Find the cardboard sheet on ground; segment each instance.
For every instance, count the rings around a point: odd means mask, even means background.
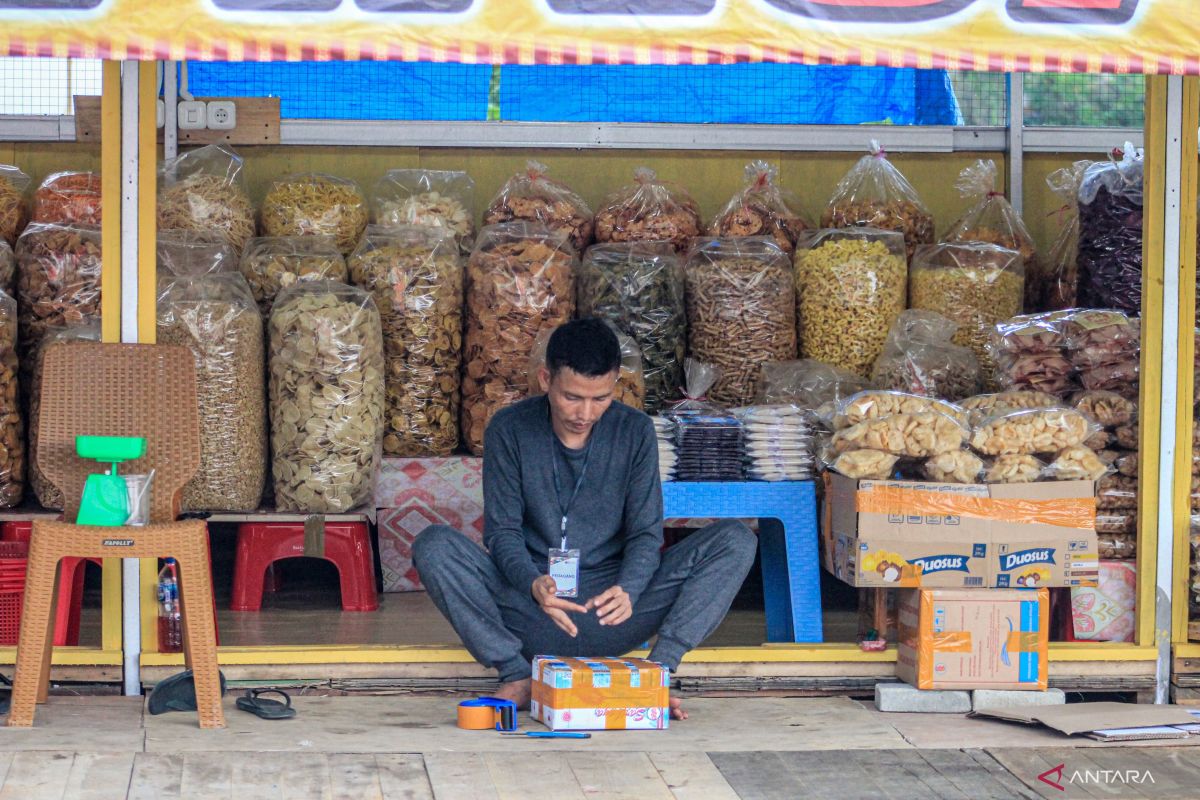
[[[1144,736],[1138,736],[1124,729],[1181,725],[1195,722],[1196,718],[1183,708],[1166,705],[1144,705],[1113,702],[1094,702],[1045,707],[989,709],[982,709],[971,712],[969,716],[1030,724],[1040,724],[1067,735],[1090,734],[1094,732],[1122,729],[1123,739],[1146,738],[1159,738],[1163,735],[1147,731]]]

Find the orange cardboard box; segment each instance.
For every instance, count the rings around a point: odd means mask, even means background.
[[[899,639],[896,676],[921,690],[963,690],[980,689],[1045,690],[1048,684],[1049,591],[1012,589],[921,589],[900,591],[898,613]]]
[[[554,730],[608,730],[621,729],[662,730],[669,726],[669,669],[661,664],[643,659],[581,658],[538,656],[533,660],[531,716]]]

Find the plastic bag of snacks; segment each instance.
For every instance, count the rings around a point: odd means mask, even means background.
[[[269,323],[270,369],[269,377],[272,468],[278,509],[312,514],[346,512],[371,500],[383,434],[384,396],[382,334],[379,315],[369,293],[331,280],[298,283],[280,293]]]
[[[91,226],[68,226],[46,223],[36,223],[28,226],[18,241],[15,251],[18,267],[18,305],[21,346],[27,354],[36,348],[47,330],[83,324],[100,318],[101,239],[99,227]]]
[[[199,231],[216,230],[226,237],[238,253],[255,233],[255,217],[242,174],[243,160],[233,151],[221,145],[208,145],[166,161],[159,167],[157,221],[159,230],[176,229]]]
[[[1072,308],[1077,304],[1079,283],[1078,262],[1079,229],[1078,194],[1085,173],[1094,161],[1077,161],[1070,167],[1053,171],[1046,179],[1047,185],[1062,201],[1061,207],[1053,213],[1059,229],[1049,252],[1043,301],[1041,306],[1048,310],[1063,310]]]
[[[1031,483],[1040,480],[1046,471],[1046,464],[1031,454],[1008,454],[995,456],[986,467],[984,478],[986,483]]]
[[[1061,396],[1069,392],[1076,386],[1074,365],[1067,359],[1064,328],[1065,312],[1051,312],[1045,314],[1021,315],[999,323],[993,328],[988,346],[997,366],[997,382],[1004,388],[1036,390]]]
[[[758,159],[745,167],[745,185],[716,216],[709,228],[709,233],[715,237],[770,236],[788,254],[794,253],[799,235],[809,227],[801,215],[798,199],[777,185],[778,168]]]
[[[0,289],[15,298],[17,277],[17,263],[12,247],[4,240],[0,238]]]
[[[934,219],[907,180],[890,162],[879,141],[872,140],[868,155],[862,157],[839,183],[821,219],[821,228],[865,227],[899,232],[904,235],[907,257],[910,261],[918,244],[928,244],[934,242]]]
[[[973,484],[981,482],[986,471],[983,459],[967,450],[953,450],[931,457],[923,463],[923,471],[929,480],[945,483]]]
[[[333,236],[341,254],[347,255],[355,249],[367,225],[368,209],[366,198],[358,184],[351,180],[321,173],[304,173],[290,175],[273,182],[264,199],[261,211],[263,233],[269,236],[303,236],[312,235]]]
[[[12,507],[21,503],[25,484],[25,445],[18,389],[18,364],[17,345],[18,329],[16,300],[0,291],[0,507]]]
[[[864,229],[853,230],[819,230],[800,237],[796,260],[800,355],[867,376],[882,351],[891,327],[905,307],[908,276],[904,239],[898,232]]]
[[[935,411],[911,413],[901,413],[868,419],[837,431],[830,440],[833,452],[842,453],[854,450],[876,450],[898,456],[912,458],[926,458],[962,449],[969,436],[969,430],[953,417]]]
[[[860,450],[850,450],[836,454],[826,465],[831,469],[848,478],[859,480],[869,479],[884,480],[891,478],[900,456],[877,450],[864,449]]]
[[[1053,461],[1047,466],[1046,476],[1053,480],[1082,480],[1097,481],[1112,471],[1110,466],[1105,464],[1095,451],[1083,445],[1073,445],[1059,451]],[[1136,507],[1136,479],[1134,479],[1133,507]],[[1099,508],[1107,508],[1102,503]]]
[[[1002,193],[996,190],[997,168],[993,160],[978,160],[960,173],[956,186],[961,196],[976,203],[951,226],[941,241],[962,243],[973,242],[990,243],[1019,252],[1024,266],[1025,285],[1024,308],[1028,311],[1036,310],[1042,301],[1044,284],[1034,241],[1020,216]]]
[[[951,343],[960,325],[934,312],[910,310],[901,313],[892,328],[882,353],[875,363],[871,380],[877,387],[955,401],[977,394],[980,388],[979,363],[971,350]]]
[[[869,381],[854,373],[811,359],[803,359],[798,361],[769,362],[762,365],[762,389],[759,402],[766,404],[790,403],[815,412],[822,421],[831,421],[843,401],[855,394],[869,388]]]
[[[479,235],[467,267],[465,340],[462,423],[464,440],[473,454],[482,454],[486,426],[496,411],[528,395],[528,359],[540,330],[552,329],[572,318],[575,305],[574,279],[577,263],[573,249],[564,235],[537,223],[513,222],[485,227]]]
[[[184,272],[158,279],[157,343],[184,346],[193,353],[200,413],[201,460],[197,474],[183,487],[182,508],[188,511],[251,511],[257,509],[266,476],[268,453],[263,327],[259,311],[243,276],[228,270],[222,273]],[[225,243],[231,265],[237,263]]]
[[[41,381],[43,360],[47,348],[53,346],[68,346],[81,342],[98,342],[101,338],[100,320],[96,319],[85,324],[71,327],[58,327],[46,331],[40,347],[21,358],[21,391],[27,394],[29,411],[27,429],[29,448],[28,476],[30,485],[41,507],[53,510],[63,510],[64,499],[60,491],[45,478],[38,467],[38,425],[40,417]]]
[[[841,429],[849,427],[868,420],[874,420],[901,414],[937,413],[949,417],[964,427],[968,424],[968,415],[962,408],[952,403],[934,398],[900,392],[883,390],[868,390],[858,393],[844,401],[840,406],[834,421],[835,428]]]
[[[517,173],[508,180],[493,199],[484,215],[484,226],[516,221],[539,223],[548,229],[567,238],[578,253],[582,253],[593,240],[593,213],[583,198],[564,184],[547,177],[548,167],[535,161],[528,161],[524,172]]]
[[[372,294],[382,322],[385,369],[386,407],[383,446],[384,454],[404,457],[451,455],[458,443],[459,390],[462,344],[463,265],[456,237],[449,228],[369,226],[357,250],[347,260],[352,283]]]
[[[979,453],[995,456],[1024,454],[1057,453],[1079,446],[1101,428],[1074,409],[1058,407],[1054,408],[1033,409],[997,414],[975,428],[969,444]]]
[[[1101,390],[1080,392],[1072,398],[1072,405],[1079,411],[1105,428],[1114,428],[1129,424],[1136,418],[1137,410],[1136,403],[1114,392]]]
[[[0,237],[12,246],[28,220],[26,194],[32,182],[31,178],[15,166],[0,164]]]
[[[375,224],[390,226],[407,225],[446,228],[452,232],[465,252],[470,253],[475,231],[473,206],[474,200],[474,182],[465,172],[409,169],[395,169],[388,172],[376,183],[372,197],[372,213]]]
[[[938,312],[961,325],[953,343],[971,348],[979,361],[985,382],[992,378],[995,366],[986,346],[994,324],[1017,315],[1021,310],[1024,289],[1023,264],[1016,251],[989,244],[951,244],[922,246],[914,256],[909,281],[909,307]]]
[[[597,317],[609,321],[621,332],[632,337],[641,351],[646,392],[645,407],[648,413],[656,413],[677,396],[683,381],[683,364],[687,343],[687,331],[682,263],[668,243],[631,242],[597,245],[589,248],[581,264],[577,283],[578,313],[580,317]]]
[[[1067,339],[1068,358],[1077,369],[1083,388],[1093,390],[1111,390],[1129,399],[1136,399],[1138,393],[1140,361],[1140,321],[1115,311],[1099,310],[1083,310],[1070,315],[1064,322]]]
[[[641,166],[634,171],[634,183],[621,188],[606,197],[595,219],[595,234],[597,242],[669,241],[680,254],[687,252],[693,238],[699,236],[703,228],[697,204],[682,187],[658,180],[655,171]]]
[[[214,232],[198,232],[182,230],[168,230],[158,232],[156,246],[158,277],[195,277],[220,273],[232,273],[238,270],[238,256],[226,240]]]
[[[239,265],[265,318],[269,318],[275,298],[279,292],[301,280],[329,280],[346,282],[349,278],[345,261],[332,236],[291,236],[287,237],[260,237],[249,240]]]
[[[102,218],[101,183],[100,174],[92,172],[57,172],[45,178],[34,194],[32,221],[68,224],[77,223],[100,226]]]
[[[1050,408],[1063,404],[1058,397],[1043,392],[1031,390],[1008,390],[998,393],[978,395],[964,400],[959,404],[968,414],[968,419],[973,426],[980,424],[989,417],[998,414],[1029,409]]]
[[[1080,232],[1078,241],[1079,303],[1089,307],[1112,308],[1135,314],[1140,312],[1142,291],[1143,193],[1143,163],[1141,151],[1127,142],[1123,151],[1113,152],[1118,160],[1094,163],[1086,170],[1078,193]]]
[[[642,409],[644,405],[645,388],[642,370],[642,355],[633,339],[617,330],[611,324],[618,339],[621,355],[621,364],[614,392],[613,399],[634,408]],[[553,329],[545,329],[538,333],[530,359],[528,374],[529,396],[536,396],[544,393],[540,380],[539,372],[546,364],[546,353]]]
[[[689,351],[694,358],[718,366],[723,373],[711,391],[712,400],[730,405],[745,405],[758,395],[762,363],[790,359],[796,357],[796,340],[794,280],[790,259],[773,241],[763,238],[708,239],[695,246],[689,255],[686,270],[686,301],[689,330]]]

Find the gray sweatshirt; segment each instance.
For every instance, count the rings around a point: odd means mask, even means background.
[[[592,429],[584,479],[569,509],[568,548],[580,550],[581,583],[587,573],[611,573],[635,603],[658,568],[663,535],[663,512],[655,429],[648,415],[615,401]],[[562,505],[568,501],[583,467],[584,451],[565,448],[551,428],[549,403],[545,396],[526,399],[495,414],[485,433],[483,476],[485,512],[484,543],[502,574],[514,588],[528,593],[534,580],[547,573],[549,550],[561,546]],[[556,491],[553,461],[557,457],[561,502]]]

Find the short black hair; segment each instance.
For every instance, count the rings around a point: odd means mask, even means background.
[[[552,376],[565,366],[580,375],[591,378],[603,376],[618,371],[621,365],[620,345],[617,336],[607,323],[597,318],[585,318],[564,323],[553,332],[547,345],[546,366]]]

